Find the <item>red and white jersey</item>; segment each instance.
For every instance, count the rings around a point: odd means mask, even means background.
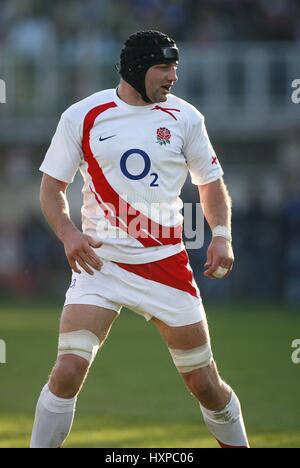
[[[204,117],[190,104],[170,93],[166,102],[141,106],[134,106],[127,104],[118,97],[115,89],[108,89],[97,93],[73,105],[63,113],[40,170],[58,180],[71,183],[79,168],[84,181],[83,190],[82,225],[83,232],[104,243],[97,252],[103,259],[132,264],[148,263],[174,255],[184,248],[182,240],[182,222],[180,193],[189,170],[193,184],[202,185],[215,181],[224,174],[208,137],[204,122]]]

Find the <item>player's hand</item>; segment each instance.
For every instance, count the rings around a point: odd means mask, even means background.
[[[211,242],[207,251],[207,260],[204,266],[205,267],[204,276],[214,279],[216,279],[212,274],[220,267],[228,269],[228,271],[224,278],[228,276],[233,268],[234,256],[231,242],[222,237],[218,236],[213,238]]]
[[[96,254],[92,248],[101,248],[102,242],[94,240],[89,236],[84,234],[78,230],[74,229],[65,236],[63,240],[65,251],[66,256],[70,266],[73,271],[80,274],[81,272],[78,265],[90,275],[94,275],[93,269],[100,271],[103,264],[101,260]]]

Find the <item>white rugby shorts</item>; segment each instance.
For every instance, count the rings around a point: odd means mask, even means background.
[[[187,252],[184,250],[179,253],[168,258],[145,264],[126,264],[109,261],[102,259],[103,265],[101,271],[94,271],[93,277],[84,271],[80,274],[73,272],[72,280],[66,295],[65,305],[78,304],[93,305],[113,310],[119,314],[123,306],[128,308],[142,316],[147,320],[155,317],[172,327],[189,325],[200,321],[205,317],[205,313],[199,291],[190,266]]]

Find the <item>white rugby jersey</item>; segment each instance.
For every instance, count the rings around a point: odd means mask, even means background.
[[[63,113],[40,170],[58,180],[71,183],[79,168],[84,182],[83,188],[82,227],[83,232],[104,243],[97,251],[97,254],[107,260],[133,264],[152,262],[176,254],[184,248],[182,240],[182,222],[180,193],[189,170],[193,184],[202,185],[215,181],[222,176],[223,172],[209,139],[204,122],[204,117],[190,104],[170,93],[166,102],[141,106],[133,106],[126,103],[119,98],[115,89],[109,89],[94,94],[70,107]]]

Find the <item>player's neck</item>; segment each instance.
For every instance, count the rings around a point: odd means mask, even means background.
[[[126,82],[122,80],[121,81],[118,86],[117,91],[118,97],[127,104],[134,106],[144,106],[149,105],[149,101],[148,103],[143,100],[141,96],[131,85]]]

